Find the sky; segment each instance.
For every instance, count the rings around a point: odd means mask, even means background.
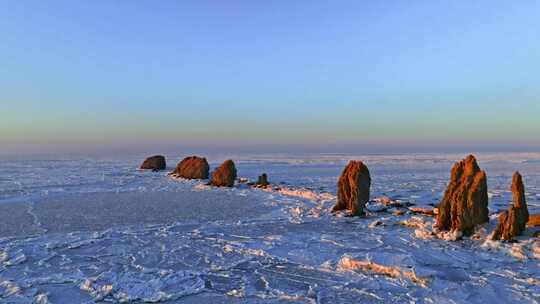
[[[54,1],[2,1],[0,12],[0,154],[83,152],[156,151],[171,149],[208,149],[268,151],[279,150],[353,151],[366,152],[503,150],[507,151],[540,151],[540,1],[279,1],[234,0],[134,1]]]

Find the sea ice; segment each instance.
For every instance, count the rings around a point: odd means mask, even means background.
[[[511,196],[507,189],[512,172],[518,170],[523,173],[530,213],[540,213],[540,154],[477,154],[478,160],[487,173],[490,192],[490,223],[478,228],[475,234],[450,243],[432,230],[434,217],[411,213],[401,206],[386,206],[388,202],[410,202],[419,207],[431,208],[442,196],[452,163],[464,156],[459,154],[436,155],[281,155],[233,156],[240,175],[253,180],[264,170],[275,184],[273,190],[248,188],[218,189],[206,186],[203,181],[176,180],[168,177],[166,172],[142,172],[137,170],[141,157],[112,159],[2,160],[0,176],[0,209],[5,219],[0,225],[0,303],[78,303],[136,301],[175,303],[225,303],[237,298],[247,303],[278,302],[309,303],[378,303],[382,302],[459,303],[537,303],[540,296],[540,240],[526,236],[518,237],[516,243],[490,241],[489,235],[496,223],[496,212],[505,208]],[[329,211],[334,203],[335,186],[340,170],[349,159],[360,159],[369,166],[372,177],[372,197],[366,218],[332,216]],[[213,168],[226,158],[215,156],[209,166]],[[392,215],[397,208],[404,210],[400,215]]]

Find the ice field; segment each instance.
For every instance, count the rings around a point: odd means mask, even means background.
[[[540,153],[476,153],[479,165],[488,175],[490,223],[480,227],[472,237],[457,241],[445,241],[430,234],[434,218],[409,212],[400,215],[377,202],[384,198],[430,208],[440,200],[449,177],[452,164],[466,154],[344,155],[340,154],[206,155],[213,170],[226,157],[235,160],[239,176],[252,180],[265,171],[270,181],[282,190],[253,189],[243,185],[230,189],[208,187],[205,182],[172,179],[166,175],[184,155],[167,155],[168,170],[161,172],[139,171],[137,167],[146,155],[119,156],[112,158],[82,158],[78,157],[19,159],[0,159],[0,303],[104,303],[127,302],[202,303],[498,303],[538,303],[540,299],[540,239],[525,235],[515,243],[493,242],[488,237],[496,224],[498,212],[507,208],[511,198],[509,188],[513,171],[523,174],[529,213],[540,213]],[[361,159],[370,169],[372,184],[368,216],[364,218],[333,216],[329,211],[335,202],[336,180],[349,159]]]

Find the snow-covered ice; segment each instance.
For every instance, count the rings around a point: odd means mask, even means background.
[[[463,158],[463,154],[351,155],[334,154],[314,155],[243,155],[209,156],[213,168],[226,157],[236,160],[239,176],[253,180],[264,171],[280,190],[252,189],[244,185],[229,189],[207,187],[203,182],[170,179],[165,172],[144,172],[136,169],[143,156],[112,159],[76,158],[17,160],[0,159],[0,303],[93,303],[130,302],[201,303],[376,303],[387,302],[452,303],[538,303],[540,298],[540,239],[524,236],[512,243],[490,241],[489,235],[496,223],[496,213],[507,208],[511,195],[508,189],[513,171],[518,170],[523,174],[530,213],[540,213],[540,154],[530,153],[523,154],[479,153],[476,157],[488,176],[491,222],[480,227],[473,236],[457,241],[449,241],[432,231],[433,218],[409,212],[394,215],[384,202],[406,202],[429,208],[441,198],[454,161]],[[329,211],[335,202],[335,183],[342,168],[349,159],[361,159],[368,165],[372,176],[372,198],[366,218],[332,216]],[[171,168],[178,159],[168,159]]]

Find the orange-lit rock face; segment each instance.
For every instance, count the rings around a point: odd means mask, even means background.
[[[528,219],[527,226],[530,227],[540,227],[540,214],[530,214],[529,217],[529,221]]]
[[[493,235],[493,239],[498,240],[500,239],[505,240],[510,240],[517,236],[522,234],[526,227],[527,222],[529,219],[529,215],[525,197],[525,193],[521,175],[517,172],[515,172],[512,179],[511,192],[512,190],[512,204],[507,211],[503,212],[499,217],[499,221],[497,226]]]
[[[191,156],[183,159],[177,166],[173,173],[183,178],[190,179],[208,179],[209,175],[209,166],[206,158],[195,156]]]
[[[361,161],[350,161],[342,172],[337,184],[337,202],[331,211],[333,212],[341,210],[349,210],[354,215],[365,215],[364,206],[369,200],[371,181],[369,170]]]
[[[452,168],[450,180],[442,200],[439,205],[439,213],[437,217],[437,228],[444,230],[460,231],[465,235],[469,235],[474,231],[474,227],[478,224],[488,222],[488,207],[487,182],[485,172],[480,169],[473,155],[469,155],[464,159],[456,163]]]
[[[231,160],[227,160],[212,172],[211,181],[211,185],[215,186],[224,187],[233,187],[237,176],[237,171],[234,162]]]

